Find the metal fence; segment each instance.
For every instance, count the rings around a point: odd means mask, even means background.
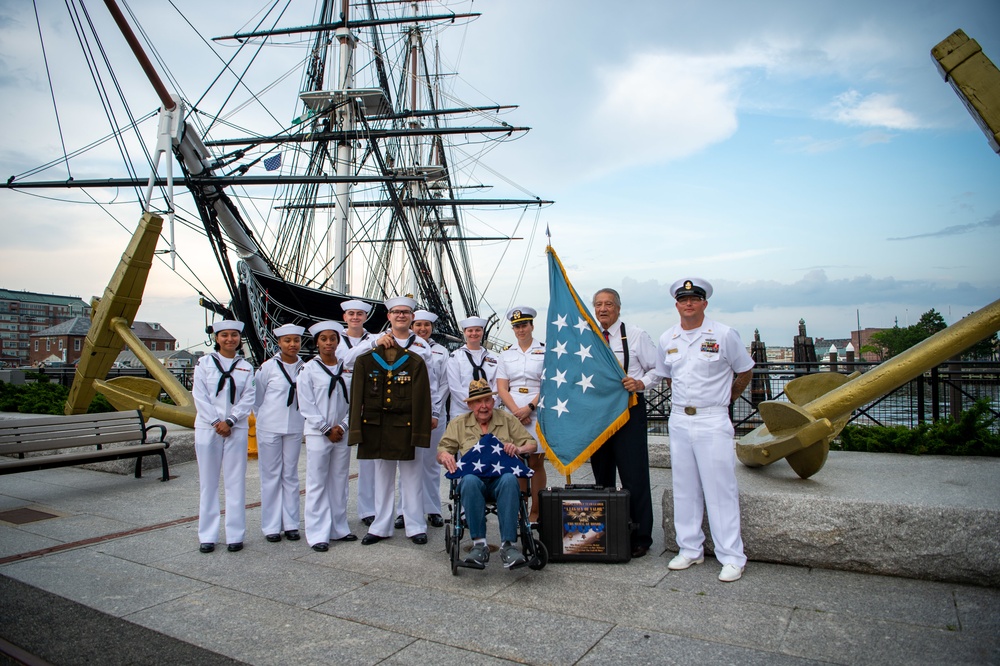
[[[862,425],[900,425],[912,428],[921,423],[932,422],[947,416],[954,418],[980,399],[989,401],[992,418],[991,430],[1000,432],[1000,363],[995,361],[981,362],[951,362],[938,366],[891,392],[855,410],[848,423]],[[760,363],[755,366],[752,383],[730,409],[738,437],[763,424],[757,405],[764,400],[788,401],[784,388],[788,382],[803,374],[832,371],[829,362],[806,364]],[[666,434],[670,410],[670,389],[663,382],[646,392],[650,433]],[[849,374],[855,371],[865,372],[875,367],[878,363],[860,362],[851,363],[839,362],[833,366],[833,371]]]
[[[920,423],[932,422],[946,416],[954,417],[980,399],[988,400],[993,418],[991,429],[1000,432],[1000,361],[982,362],[950,362],[934,368],[890,393],[875,400],[854,411],[849,422],[861,425],[901,425],[912,428]],[[738,435],[743,435],[763,424],[757,406],[764,400],[786,400],[785,385],[798,376],[809,373],[834,371],[849,374],[855,371],[866,372],[878,364],[868,362],[838,363],[833,366],[826,362],[804,364],[760,363],[755,366],[752,383],[732,407],[731,415]],[[670,411],[670,391],[665,381],[645,391],[650,433],[666,434]],[[38,371],[49,379],[70,387],[74,377],[73,368],[48,368]],[[146,369],[116,368],[109,373],[108,378],[119,376],[150,377]],[[179,368],[171,370],[183,385],[191,389],[194,368]]]

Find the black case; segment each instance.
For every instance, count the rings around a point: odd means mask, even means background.
[[[550,562],[627,562],[631,559],[629,510],[630,500],[629,490],[608,488],[592,485],[568,485],[564,488],[550,488],[540,490],[539,534],[548,551]]]

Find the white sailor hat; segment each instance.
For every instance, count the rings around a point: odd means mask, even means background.
[[[433,324],[437,321],[439,317],[435,314],[426,310],[417,310],[414,314],[414,322],[423,321],[429,322]]]
[[[459,323],[460,328],[464,330],[471,327],[478,327],[485,328],[487,321],[485,318],[474,316],[461,320]]]
[[[385,306],[389,311],[398,306],[408,307],[412,311],[416,309],[417,303],[414,299],[408,296],[399,296],[387,299],[383,302]]]
[[[356,299],[342,301],[340,305],[343,312],[350,310],[360,310],[369,313],[372,308],[372,304]]]
[[[523,323],[532,322],[537,314],[536,310],[530,307],[525,306],[521,306],[510,309],[505,315],[512,325]]]
[[[314,337],[318,337],[319,333],[331,330],[337,332],[340,337],[343,337],[344,333],[344,328],[340,323],[330,320],[326,320],[317,323],[309,327],[310,334]]]
[[[693,277],[678,280],[671,285],[670,290],[671,295],[675,300],[681,297],[693,295],[698,296],[706,300],[711,297],[713,290],[712,285],[707,281],[700,278]]]
[[[220,320],[212,324],[212,329],[214,333],[226,330],[235,330],[241,333],[244,328],[244,322],[233,320]]]
[[[292,324],[286,324],[284,325],[272,330],[272,332],[276,339],[289,335],[295,335],[300,336],[304,333],[305,329],[304,327]]]

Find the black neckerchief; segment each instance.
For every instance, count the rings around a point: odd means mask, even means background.
[[[484,351],[482,360],[479,365],[476,364],[469,350],[464,348],[464,352],[473,368],[473,374],[472,376],[473,380],[477,380],[481,379],[486,380],[486,374],[483,368],[486,359],[486,355]]]
[[[352,349],[353,345],[350,340],[350,337],[346,333],[343,337],[345,343],[348,349]],[[366,330],[358,341],[359,343],[369,338],[369,334]]]
[[[229,398],[230,404],[235,404],[236,394],[236,388],[235,381],[232,374],[241,358],[237,356],[232,365],[228,371],[224,370],[217,356],[214,354],[210,356],[221,374],[217,387],[216,396],[223,390],[227,379],[229,380]]]
[[[295,400],[296,396],[296,384],[289,375],[283,366],[284,365],[279,356],[275,359],[280,370],[290,386],[287,398],[286,406],[291,406]]]
[[[344,380],[342,376],[343,369],[343,365],[339,364],[341,370],[335,374],[329,371],[325,364],[320,359],[318,362],[319,367],[330,377],[330,383],[328,389],[328,398],[331,396],[338,382],[345,397],[345,401],[349,404],[349,397]]]

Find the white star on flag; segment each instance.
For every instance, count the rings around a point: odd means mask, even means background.
[[[474,471],[476,472],[480,472],[484,469],[484,465],[478,461],[473,462]]]
[[[566,349],[566,342],[559,342],[552,350],[560,359],[562,355],[568,353]]]
[[[497,475],[501,475],[503,470],[503,465],[502,467],[501,463],[498,462],[493,465],[493,470]]]
[[[556,385],[561,387],[562,384],[567,382],[565,376],[567,371],[557,371],[556,375],[550,380],[558,384]]]
[[[574,354],[580,356],[581,365],[586,358],[592,358],[590,351],[591,347],[580,344],[580,350]]]
[[[503,448],[502,444],[498,443],[492,446],[492,450],[494,455],[499,455],[499,454],[503,449]]]
[[[561,400],[557,399],[557,406],[550,408],[558,412],[558,416],[560,416],[564,413],[569,411],[567,407],[568,400]]]
[[[551,323],[556,326],[558,330],[560,330],[568,325],[566,321],[565,315],[558,315],[555,321]]]
[[[593,384],[591,382],[593,375],[588,376],[586,375],[581,375],[581,381],[577,382],[576,385],[581,386],[582,393],[586,393],[588,388],[593,388]]]
[[[589,329],[589,324],[586,320],[582,318],[578,318],[577,323],[574,327],[579,331],[578,335],[582,335],[585,331]]]

